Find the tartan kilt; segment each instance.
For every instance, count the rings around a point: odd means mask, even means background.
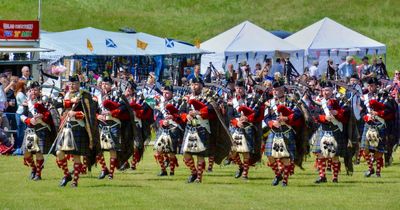
[[[101,131],[101,128],[104,126],[109,126],[110,128],[111,137],[114,142],[114,148],[109,150],[120,151],[121,151],[121,124],[117,124],[116,122],[112,121],[106,121],[106,124],[100,122],[99,125],[100,128],[99,131],[100,133]],[[108,150],[102,149],[102,151],[110,151]],[[100,138],[101,137],[101,133],[100,134]]]
[[[284,132],[276,132],[272,130],[270,132],[266,141],[265,146],[265,155],[268,156],[272,156],[272,150],[273,140],[275,136],[277,133],[281,133],[285,139],[286,147],[290,155],[290,159],[292,159],[292,161],[295,157],[296,146],[294,133],[293,129],[287,128],[291,130],[288,130]]]
[[[40,150],[38,153],[40,153],[44,154],[48,153],[51,147],[54,140],[55,139],[51,139],[51,135],[50,131],[46,128],[40,129],[42,130],[36,131],[39,129],[35,128],[35,134],[37,135],[38,139],[38,146]],[[27,151],[26,144],[26,138],[24,138],[24,141],[22,145],[22,151],[26,152]],[[34,155],[37,152],[33,152]]]
[[[385,137],[386,133],[385,131],[386,129],[384,127],[379,129],[378,128],[379,136],[383,139],[379,141],[378,147],[374,147],[370,145],[366,149],[367,145],[366,134],[368,130],[368,129],[372,126],[366,123],[365,123],[363,131],[361,140],[361,144],[360,148],[366,150],[371,150],[383,153],[385,153],[385,142],[384,140],[386,136]]]
[[[201,141],[203,144],[205,148],[206,149],[202,152],[197,153],[189,152],[183,152],[192,155],[195,155],[203,157],[208,157],[210,152],[209,146],[210,148],[209,141],[209,135],[210,135],[206,128],[199,126],[195,127],[195,128],[199,136]],[[185,131],[184,138],[183,136],[183,141],[181,146],[182,148],[181,150],[183,151],[183,146],[185,143],[186,136],[189,135],[189,130],[193,127],[189,125],[187,125]]]
[[[172,146],[170,153],[172,153],[177,154],[179,150],[178,146],[179,147],[180,146],[179,144],[182,138],[182,131],[178,127],[174,127],[172,128],[166,129],[168,133],[170,136],[172,143],[171,148]],[[158,130],[156,136],[156,142],[159,137],[160,137],[163,132],[161,128],[159,129]]]
[[[331,132],[337,143],[337,147],[336,156],[344,157],[346,153],[347,147],[347,139],[345,139],[345,137],[342,131],[339,130],[341,129],[332,129],[332,126],[327,127],[323,126],[321,128],[316,131],[318,136],[314,143],[313,143],[311,151],[318,154],[322,152],[321,151],[320,146],[321,140],[326,132]]]
[[[77,126],[72,128],[73,135],[76,147],[76,150],[72,151],[64,151],[66,155],[67,154],[78,155],[82,156],[86,156],[90,154],[89,143],[89,137],[85,127]]]
[[[255,146],[256,130],[254,126],[252,125],[250,125],[244,128],[236,128],[231,126],[229,129],[229,130],[233,136],[233,133],[239,129],[241,129],[244,136],[245,136],[246,140],[247,147],[249,148],[249,153],[255,153]]]

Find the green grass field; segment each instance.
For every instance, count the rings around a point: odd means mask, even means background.
[[[310,161],[306,163],[304,171],[297,169],[296,174],[289,179],[289,186],[285,188],[278,186],[274,187],[270,185],[273,177],[271,169],[261,165],[250,169],[249,182],[233,178],[236,169],[234,165],[221,167],[216,165],[213,173],[206,173],[202,184],[187,184],[186,179],[189,172],[182,162],[182,157],[178,157],[180,166],[177,170],[175,177],[158,177],[159,168],[153,157],[152,149],[148,147],[143,160],[136,171],[116,172],[114,180],[97,180],[98,168],[93,169],[92,175],[82,175],[78,188],[65,187],[61,188],[57,186],[62,176],[61,170],[57,168],[53,156],[49,159],[43,172],[43,180],[38,182],[31,181],[27,178],[31,170],[22,164],[22,157],[12,157],[0,156],[0,209],[147,209],[364,209],[400,209],[400,168],[399,153],[395,154],[393,166],[383,169],[382,178],[363,178],[363,172],[367,167],[365,163],[355,167],[356,171],[352,177],[346,176],[344,170],[340,173],[338,185],[330,182],[321,185],[317,185],[313,183],[317,175]],[[328,173],[328,180],[332,175]]]
[[[268,30],[276,30],[280,29],[295,32],[327,16],[355,30],[387,45],[387,59],[388,69],[392,72],[400,66],[398,58],[400,54],[399,41],[400,31],[400,14],[397,10],[400,6],[400,1],[392,0],[375,1],[371,0],[295,0],[189,0],[133,0],[42,0],[42,29],[50,31],[59,31],[91,26],[103,29],[115,31],[124,26],[132,27],[139,31],[150,33],[158,36],[175,38],[193,43],[195,39],[206,40],[236,25],[245,20],[249,20]],[[38,0],[0,0],[0,19],[36,19],[38,12]]]

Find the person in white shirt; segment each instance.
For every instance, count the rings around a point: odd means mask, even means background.
[[[320,75],[318,69],[319,62],[318,61],[314,61],[312,66],[309,69],[309,76],[312,77],[319,79],[320,77]]]

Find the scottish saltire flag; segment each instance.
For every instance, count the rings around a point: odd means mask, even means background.
[[[113,40],[109,38],[107,39],[106,40],[106,47],[115,48],[118,46],[112,41]]]
[[[169,48],[173,48],[174,46],[174,40],[166,38],[165,39],[165,46]]]

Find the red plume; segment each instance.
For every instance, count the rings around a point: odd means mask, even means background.
[[[176,107],[171,104],[167,104],[165,108],[167,108],[165,109],[169,111],[168,112],[172,115],[177,114],[179,111]]]
[[[44,105],[40,103],[36,103],[35,102],[34,107],[38,113],[42,114],[48,110],[44,107]]]
[[[385,109],[385,105],[383,103],[377,102],[379,101],[372,99],[374,100],[370,100],[369,103],[370,106],[374,111],[383,110]]]
[[[281,112],[283,116],[288,116],[294,113],[293,112],[293,111],[285,106],[281,104],[282,105],[278,105],[277,110],[280,114]]]
[[[189,104],[193,105],[195,109],[196,110],[198,111],[199,110],[205,107],[206,107],[206,105],[198,100],[194,99],[190,99],[189,102]]]
[[[340,109],[340,107],[338,101],[334,99],[329,99],[327,103],[327,105],[331,107],[332,110],[336,110]]]
[[[111,111],[117,109],[119,107],[119,103],[109,100],[105,100],[103,103],[103,106],[107,109]]]
[[[243,106],[240,106],[238,110],[239,112],[243,112],[246,117],[247,117],[252,114],[255,113],[253,112],[255,111],[250,108],[246,106],[242,105]]]

